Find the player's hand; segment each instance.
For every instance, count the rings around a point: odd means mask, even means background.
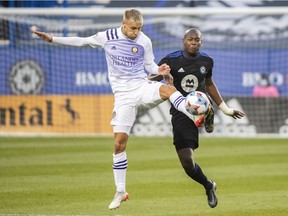
[[[240,119],[245,116],[245,113],[241,112],[242,111],[236,110],[234,108],[233,113],[231,116],[232,117],[235,119]]]
[[[51,43],[52,41],[52,36],[44,32],[37,31],[33,31],[33,33],[37,35],[39,37],[45,40],[46,41]]]
[[[169,75],[171,70],[170,66],[165,63],[161,65],[160,65],[158,69],[159,74],[165,76],[165,75]]]
[[[245,116],[245,113],[242,112],[238,110],[229,108],[223,100],[219,106],[218,106],[224,114],[232,117],[235,119],[240,119]]]

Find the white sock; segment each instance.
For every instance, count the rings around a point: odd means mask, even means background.
[[[117,192],[126,192],[126,172],[128,165],[127,157],[125,151],[118,154],[113,154],[113,170],[115,183]]]
[[[191,114],[186,110],[185,105],[185,97],[178,91],[177,91],[173,93],[169,98],[170,101],[177,110],[183,113],[187,116],[193,121],[195,120],[195,116]]]

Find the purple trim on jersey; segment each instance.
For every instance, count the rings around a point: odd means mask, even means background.
[[[119,39],[117,32],[117,29],[115,29],[115,33],[116,39]]]
[[[107,40],[110,40],[109,34],[109,30],[107,30],[106,33]]]
[[[178,97],[178,99],[177,97],[173,103],[174,106],[177,110],[178,108],[178,107],[183,100],[185,100],[185,99],[182,95]]]
[[[115,29],[110,29],[111,38],[114,39],[114,37],[113,30]]]
[[[107,41],[108,40],[119,39],[117,32],[117,29],[108,29],[106,32]]]

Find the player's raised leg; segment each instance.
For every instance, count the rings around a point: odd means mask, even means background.
[[[185,107],[185,97],[178,91],[177,91],[175,87],[170,85],[165,85],[163,84],[160,88],[159,90],[160,96],[163,100],[167,100],[168,99],[177,110],[183,113],[187,116],[193,121],[195,120],[195,116],[194,116],[187,111]]]

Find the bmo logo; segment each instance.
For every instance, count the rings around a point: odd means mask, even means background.
[[[252,87],[260,80],[262,72],[244,72],[242,75],[242,86],[245,87]],[[271,72],[268,76],[270,83],[274,85],[279,87],[284,85],[288,85],[288,73],[284,74],[279,72]]]

